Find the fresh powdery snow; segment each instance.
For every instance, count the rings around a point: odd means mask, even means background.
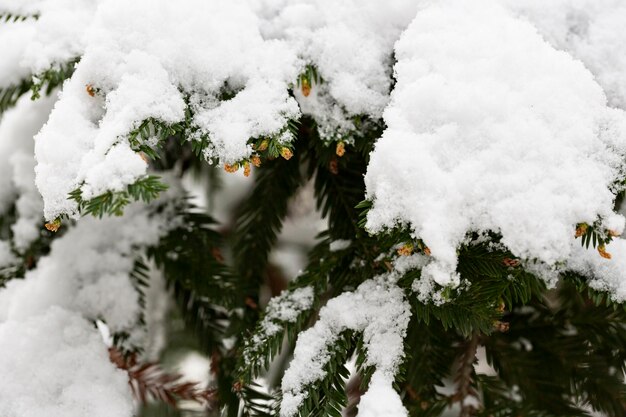
[[[4,214],[9,208],[10,203],[14,202],[17,218],[11,228],[16,249],[23,251],[40,235],[43,205],[41,197],[34,183],[34,171],[35,161],[33,157],[33,137],[45,123],[55,100],[54,94],[33,102],[28,96],[23,96],[13,109],[8,110],[3,116],[0,122],[0,215]]]
[[[378,119],[388,102],[392,79],[390,72],[394,43],[415,15],[419,2],[412,0],[392,0],[383,2],[378,0],[252,0],[265,22],[261,27],[266,37],[288,40],[306,63],[314,64],[319,75],[325,82],[313,85],[309,95],[305,97],[299,89],[295,89],[294,93],[304,113],[314,116],[323,139],[334,139],[354,127],[350,118],[356,115],[367,115]]]
[[[398,278],[397,274],[389,274],[366,281],[353,292],[346,292],[331,300],[320,310],[319,319],[313,327],[301,333],[297,341],[293,359],[284,375],[282,382],[283,398],[281,404],[281,417],[291,417],[297,414],[298,409],[306,398],[306,390],[309,385],[323,378],[325,374],[324,366],[331,360],[329,349],[346,330],[362,333],[367,357],[365,365],[376,367],[369,390],[364,394],[359,410],[359,416],[378,416],[395,417],[406,416],[407,412],[392,385],[398,367],[403,356],[403,341],[410,316],[410,307],[404,296],[403,291],[395,284]],[[376,400],[384,400],[383,404]]]
[[[76,214],[75,203],[67,200],[67,194],[81,185],[84,198],[90,198],[109,190],[120,190],[146,173],[146,163],[131,149],[125,136],[144,119],[153,118],[168,124],[185,121],[185,110],[188,105],[194,112],[192,123],[198,136],[207,135],[212,140],[204,155],[230,164],[250,156],[252,149],[247,142],[252,137],[279,135],[289,119],[299,118],[297,102],[289,96],[288,87],[300,71],[300,63],[285,41],[264,40],[259,31],[259,20],[242,0],[182,0],[178,2],[146,0],[133,1],[113,0],[100,3],[91,26],[87,30],[85,51],[73,77],[65,86],[48,122],[37,138],[37,184],[44,198],[46,219],[52,219],[63,214]],[[226,89],[235,91],[234,97],[222,102],[218,100]],[[284,134],[282,141],[289,141],[290,137]]]
[[[0,415],[8,417],[133,417],[134,407],[126,373],[109,361],[107,349],[97,329],[78,313],[52,306],[37,315],[17,318],[0,322],[0,401]]]
[[[504,0],[517,14],[533,23],[547,40],[557,48],[568,51],[576,58],[581,60],[594,75],[604,90],[611,105],[626,109],[626,83],[623,78],[626,71],[626,32],[623,27],[626,20],[626,3],[621,0]]]
[[[416,238],[421,238],[431,251],[432,261],[423,268],[422,277],[443,286],[458,285],[459,277],[456,273],[457,249],[470,231],[492,230],[501,234],[503,243],[518,257],[553,265],[570,257],[576,223],[603,219],[605,228],[622,233],[625,218],[613,212],[613,184],[623,177],[626,146],[625,117],[623,111],[607,108],[605,93],[581,62],[549,45],[531,24],[516,18],[502,7],[488,1],[467,2],[451,0],[429,4],[420,11],[395,45],[397,83],[383,117],[388,126],[372,154],[366,177],[367,195],[374,203],[367,220],[367,228],[374,233],[400,225],[409,227]]]

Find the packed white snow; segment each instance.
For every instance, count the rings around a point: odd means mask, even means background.
[[[626,142],[625,117],[623,111],[607,108],[605,93],[581,62],[564,52],[556,50],[541,37],[532,25],[515,17],[505,9],[490,1],[467,2],[451,0],[429,4],[420,11],[395,46],[397,82],[384,116],[387,128],[372,154],[366,177],[367,197],[374,201],[367,220],[367,228],[374,233],[398,226],[409,227],[415,238],[421,238],[431,251],[432,261],[421,271],[424,278],[445,287],[458,285],[456,250],[469,232],[490,230],[502,234],[502,242],[517,256],[553,265],[570,257],[576,223],[592,223],[600,217],[608,229],[621,233],[625,219],[613,212],[613,184],[624,176]]]
[[[37,315],[0,321],[0,375],[0,415],[8,417],[111,417],[130,417],[134,415],[134,407],[126,373],[118,369],[109,359],[106,345],[102,341],[98,330],[78,313],[53,306]]]
[[[395,285],[397,278],[396,274],[388,274],[364,282],[353,292],[345,292],[329,301],[320,311],[319,319],[313,327],[299,334],[294,353],[294,357],[283,377],[281,386],[283,395],[280,412],[283,417],[294,417],[305,398],[308,386],[324,378],[326,373],[324,368],[330,359],[329,349],[338,339],[342,333],[349,330],[362,333],[366,354],[365,366],[372,366],[376,368],[371,385],[373,390],[359,408],[359,416],[372,416],[381,406],[371,399],[378,393],[384,393],[384,398],[391,400],[385,407],[388,417],[406,416],[407,412],[402,405],[399,396],[391,387],[398,367],[403,357],[403,341],[410,316],[410,307],[401,289]]]

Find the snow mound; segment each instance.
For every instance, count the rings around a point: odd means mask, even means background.
[[[127,374],[109,361],[107,349],[103,342],[97,329],[77,313],[73,313],[58,307],[52,307],[39,315],[23,319],[0,322],[0,374],[6,377],[0,379],[0,415],[20,417],[85,417],[132,417],[134,409]]]
[[[624,175],[626,143],[625,115],[622,111],[607,107],[605,94],[586,68],[567,53],[556,50],[541,37],[532,25],[511,15],[506,9],[488,1],[467,2],[451,0],[428,5],[420,11],[395,46],[397,61],[395,72],[397,82],[384,116],[387,128],[372,154],[366,177],[367,197],[374,202],[367,219],[367,228],[372,232],[381,232],[386,228],[409,227],[415,238],[421,238],[432,252],[432,260],[422,271],[423,278],[444,286],[454,286],[460,282],[456,273],[457,251],[469,232],[490,230],[501,234],[503,243],[517,256],[553,265],[570,257],[576,223],[603,219],[605,227],[621,233],[625,218],[613,212],[614,183]]]

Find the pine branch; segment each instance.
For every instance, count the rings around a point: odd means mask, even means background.
[[[476,355],[479,342],[479,334],[473,334],[470,338],[465,341],[460,357],[459,355],[454,383],[455,382],[457,386],[457,390],[453,397],[453,401],[460,403],[460,410],[459,417],[473,417],[476,413],[477,409],[468,398],[472,397],[478,401],[478,394],[474,386],[475,382],[475,376],[474,365],[477,360]]]
[[[217,403],[215,390],[199,388],[197,383],[191,382],[184,382],[180,374],[166,373],[157,362],[138,363],[135,354],[125,355],[113,346],[109,350],[109,358],[118,368],[127,372],[131,389],[135,398],[145,405],[150,399],[163,402],[173,407],[177,407],[179,401],[184,400],[197,402],[202,404],[209,409],[216,409]]]
[[[296,157],[288,160],[282,159],[271,160],[264,164],[257,172],[253,192],[244,202],[237,213],[237,222],[234,233],[232,246],[233,250],[234,260],[240,280],[238,286],[245,294],[244,298],[248,297],[256,303],[259,285],[263,282],[265,268],[267,264],[269,254],[277,239],[278,234],[282,228],[283,221],[287,214],[289,200],[296,192],[303,182],[303,178],[300,172],[301,145],[299,141],[296,145]]]
[[[146,176],[131,184],[129,184],[124,191],[109,191],[85,201],[82,196],[82,190],[79,188],[69,193],[69,198],[75,201],[78,205],[79,212],[83,215],[92,215],[99,218],[106,214],[119,216],[123,215],[123,209],[133,201],[142,201],[147,203],[157,198],[160,193],[167,190],[168,186],[160,181],[158,176]]]
[[[17,14],[12,12],[6,11],[0,11],[0,23],[12,23],[24,21],[30,19],[36,20],[41,16],[37,13],[25,14]]]

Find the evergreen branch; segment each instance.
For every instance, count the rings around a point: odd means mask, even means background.
[[[609,415],[626,416],[626,399],[624,382],[616,378],[616,372],[621,375],[626,357],[626,330],[623,325],[625,318],[625,310],[604,306],[595,306],[592,301],[582,295],[571,281],[565,279],[555,296],[550,302],[536,298],[528,309],[514,310],[508,315],[511,330],[507,333],[499,333],[485,339],[488,359],[508,387],[518,386],[523,405],[532,410],[539,410],[549,415],[586,416],[590,414],[580,407],[585,403],[597,410],[609,411]]]
[[[7,11],[1,12],[0,10],[0,23],[12,23],[24,21],[30,19],[36,20],[41,16],[37,13],[23,14],[19,14]]]
[[[245,292],[245,297],[250,297],[255,304],[257,300],[258,287],[262,283],[269,254],[276,241],[286,215],[290,198],[295,195],[303,180],[300,170],[299,157],[288,160],[280,159],[270,160],[259,169],[255,181],[253,192],[244,202],[237,212],[237,222],[232,243],[234,259],[240,281],[238,288]]]
[[[67,62],[54,65],[41,73],[34,75],[30,87],[31,93],[32,91],[31,99],[35,100],[41,97],[41,91],[48,95],[57,87],[61,85],[67,79],[73,75],[76,65],[79,62],[80,58],[76,58]]]
[[[454,400],[460,404],[460,412],[459,417],[472,417],[477,410],[473,403],[468,401],[468,397],[473,397],[478,400],[478,394],[474,386],[475,382],[475,376],[474,365],[477,360],[476,354],[479,343],[479,338],[478,334],[473,334],[467,339],[463,345],[463,349],[458,359],[457,369],[454,382],[457,384],[457,390],[453,397]]]
[[[209,409],[215,408],[217,404],[214,390],[198,388],[197,383],[183,381],[180,374],[167,373],[156,362],[138,363],[135,354],[125,355],[112,346],[109,350],[110,359],[118,368],[127,372],[131,389],[135,398],[144,404],[153,399],[163,402],[175,408],[180,400],[194,401],[203,404]]]
[[[79,188],[69,193],[69,198],[75,201],[78,205],[79,212],[84,215],[91,215],[101,218],[104,214],[111,215],[121,216],[125,207],[133,201],[138,201],[149,202],[157,198],[160,193],[167,190],[168,186],[160,181],[158,176],[146,176],[139,179],[134,183],[127,186],[125,191],[109,191],[85,201],[82,196],[82,190]]]
[[[16,104],[20,97],[31,90],[31,98],[34,100],[39,98],[42,90],[48,95],[57,87],[73,74],[75,65],[78,61],[78,58],[65,63],[56,65],[47,70],[28,79],[22,79],[19,83],[0,88],[0,114]]]
[[[0,89],[0,114],[1,114],[11,107],[13,107],[21,96],[30,90],[32,83],[30,80],[22,80],[17,84],[11,85]]]

